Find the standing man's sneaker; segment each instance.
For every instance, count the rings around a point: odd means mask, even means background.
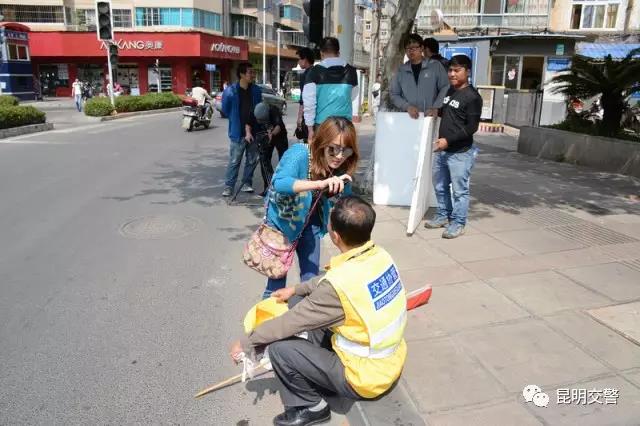
[[[442,217],[435,217],[434,219],[428,220],[425,221],[424,227],[428,229],[433,229],[445,227],[449,224],[448,218]]]
[[[232,188],[230,187],[226,187],[222,193],[223,198],[224,197],[228,197],[232,195]]]
[[[445,231],[443,232],[442,237],[446,239],[453,239],[458,237],[464,234],[465,230],[464,226],[454,222],[447,226],[447,227]]]
[[[254,191],[254,189],[249,185],[245,183],[245,185],[244,183],[241,189],[241,192],[249,193],[253,193]]]
[[[328,404],[324,409],[317,411],[312,411],[308,408],[289,408],[283,413],[275,417],[273,421],[275,426],[302,426],[320,424],[329,421],[331,417],[331,412]]]

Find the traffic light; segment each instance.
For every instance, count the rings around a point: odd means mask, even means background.
[[[305,35],[310,42],[317,46],[319,45],[323,37],[323,26],[324,4],[324,0],[305,0],[303,3],[304,10],[308,18],[309,22],[303,25],[303,28]]]
[[[98,40],[113,40],[113,30],[111,9],[111,5],[110,1],[97,1],[96,4],[97,30]]]
[[[113,69],[117,68],[118,58],[118,46],[114,43],[109,45],[109,59],[111,63],[111,65]]]

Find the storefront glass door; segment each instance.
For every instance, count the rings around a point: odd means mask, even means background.
[[[139,83],[139,70],[137,65],[133,64],[119,64],[117,71],[117,81],[123,89],[125,94],[138,95],[140,94]]]

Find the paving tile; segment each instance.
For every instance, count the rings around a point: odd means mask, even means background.
[[[420,239],[416,237],[407,236],[406,230],[406,226],[403,226],[399,220],[391,220],[389,221],[377,222],[374,227],[372,234],[372,239],[377,242],[382,242],[382,241],[399,239],[404,240],[420,241]]]
[[[615,260],[620,260],[633,259],[638,257],[638,253],[640,253],[640,241],[635,243],[631,243],[615,244],[607,245],[599,247],[599,249],[603,254],[612,258]]]
[[[393,217],[395,219],[405,220],[409,218],[410,207],[392,206],[376,206],[376,212],[381,211],[386,215]]]
[[[407,289],[412,290],[419,288],[427,284],[435,286],[457,283],[475,280],[476,276],[471,272],[461,266],[454,264],[455,265],[435,266],[422,268],[404,271],[401,269],[400,273],[403,283]]]
[[[423,221],[413,234],[419,237],[426,240],[441,240],[445,228],[428,229],[423,226],[424,222]],[[479,229],[468,223],[465,227],[465,236],[476,235],[483,233]],[[406,221],[402,223],[406,226]]]
[[[376,224],[380,222],[394,220],[398,220],[393,217],[385,207],[386,206],[373,205],[374,209],[376,213]]]
[[[445,330],[440,327],[440,325],[434,322],[432,313],[430,311],[430,306],[431,302],[425,306],[421,307],[408,313],[408,318],[407,325],[404,336],[406,341],[410,343],[414,341],[443,336],[447,334]]]
[[[602,404],[598,403],[586,404],[579,403],[565,404],[558,404],[557,388],[549,390],[543,389],[550,397],[550,404],[546,407],[537,407],[532,405],[531,410],[550,425],[559,426],[565,425],[569,426],[637,425],[640,418],[640,390],[619,377],[610,377],[597,380],[585,382],[569,386],[560,386],[561,389],[585,389],[588,394],[589,390],[617,389],[620,394],[616,404]]]
[[[639,388],[640,388],[640,370],[633,370],[635,371],[628,372],[623,374],[623,376],[632,382]]]
[[[415,269],[430,266],[454,265],[455,261],[442,252],[431,246],[426,241],[417,241],[395,240],[393,241],[388,241],[380,245],[390,253],[400,270],[404,270]]]
[[[640,272],[620,263],[610,263],[606,264],[560,270],[561,273],[586,286],[617,301],[628,301],[634,299],[640,298]]]
[[[622,334],[636,343],[640,345],[640,302],[629,303],[617,305],[596,309],[589,310],[588,313],[597,320]]]
[[[512,324],[500,325],[464,332],[456,335],[456,339],[462,343],[510,392],[520,392],[527,384],[536,384],[540,386],[568,382],[573,382],[607,372],[607,368],[539,320],[527,320]]]
[[[566,312],[553,316],[545,317],[544,320],[561,333],[567,335],[585,349],[619,370],[625,370],[640,366],[640,347],[609,328],[599,323],[592,318],[585,314],[573,312]]]
[[[594,247],[589,248],[542,254],[530,256],[532,260],[550,269],[557,269],[600,264],[610,262],[616,259],[614,256],[603,252],[600,248]]]
[[[602,217],[603,221],[607,222],[611,221],[612,222],[616,222],[626,224],[640,224],[640,214],[620,214],[618,215],[609,215]]]
[[[554,252],[582,248],[583,246],[578,243],[568,240],[549,231],[540,229],[534,230],[524,230],[494,233],[491,235],[495,238],[501,241],[525,254],[534,254]]]
[[[538,262],[529,256],[518,255],[512,257],[493,259],[464,263],[463,266],[471,271],[481,279],[486,279],[514,275],[523,274],[531,272],[541,271],[550,269],[543,264]]]
[[[489,280],[496,289],[529,311],[538,315],[545,315],[567,309],[587,308],[611,304],[608,299],[578,285],[567,278],[553,271],[540,272],[493,279]]]
[[[432,339],[409,343],[408,356],[403,374],[409,390],[416,401],[421,412],[425,413],[429,411],[484,402],[508,395],[500,385],[481,365],[466,354],[466,349],[450,338]]]
[[[447,253],[459,262],[467,262],[518,255],[519,253],[515,250],[487,235],[482,234],[478,235],[464,235],[458,238],[451,240],[442,239],[430,241],[431,244]]]
[[[506,402],[501,404],[471,409],[459,409],[453,410],[445,414],[434,415],[426,416],[429,424],[435,426],[494,426],[504,424],[523,426],[539,426],[543,424],[540,422],[521,405],[515,402]]]
[[[455,331],[466,328],[506,321],[529,316],[527,312],[520,308],[501,294],[483,282],[477,281],[438,287],[434,292],[429,304],[429,312],[435,322],[443,329],[447,331]]]
[[[526,221],[518,215],[501,211],[496,209],[492,209],[487,212],[489,216],[471,220],[470,223],[475,227],[486,233],[490,233],[504,231],[519,230],[536,228],[536,225]]]

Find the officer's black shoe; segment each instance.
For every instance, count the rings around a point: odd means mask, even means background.
[[[285,411],[274,418],[274,426],[305,426],[323,423],[329,421],[331,417],[331,412],[328,404],[325,408],[319,411],[311,411],[307,408],[296,408],[286,409]]]

